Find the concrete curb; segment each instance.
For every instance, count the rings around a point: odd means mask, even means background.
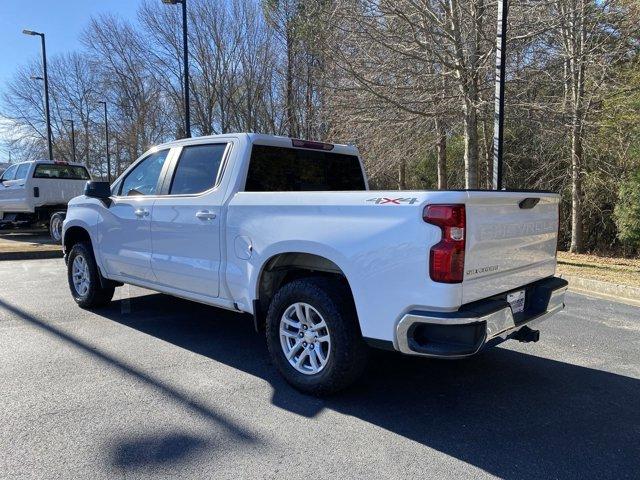
[[[640,288],[631,286],[606,282],[598,280],[567,275],[562,276],[569,282],[569,289],[578,293],[582,293],[610,300],[635,306],[640,306]]]
[[[24,251],[6,252],[0,252],[0,261],[9,260],[33,260],[40,259],[63,258],[63,253],[61,249],[59,250]]]

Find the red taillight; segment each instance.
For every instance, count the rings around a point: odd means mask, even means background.
[[[441,227],[442,237],[440,242],[431,248],[430,252],[429,271],[431,279],[436,282],[447,283],[459,283],[463,281],[465,248],[465,208],[464,204],[440,205],[426,205],[423,214],[423,218],[425,222]]]

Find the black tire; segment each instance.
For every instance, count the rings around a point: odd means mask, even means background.
[[[330,277],[309,277],[292,281],[281,287],[271,301],[266,318],[266,331],[267,343],[271,358],[279,371],[292,386],[301,391],[315,395],[328,395],[346,388],[356,381],[365,369],[368,356],[368,349],[362,337],[353,301],[347,287],[338,280]],[[301,373],[288,362],[280,340],[280,321],[286,310],[297,302],[303,302],[317,310],[327,324],[331,343],[331,348],[325,365],[318,373],[310,374]]]
[[[83,242],[74,244],[69,254],[67,265],[68,273],[68,282],[71,293],[75,301],[81,308],[90,309],[107,305],[112,300],[116,286],[110,285],[102,287],[100,273],[96,264],[91,245]],[[74,263],[77,257],[82,257],[86,263],[88,270],[88,289],[84,292],[79,292],[76,288],[73,277]],[[109,282],[104,279],[104,283]]]
[[[48,227],[50,237],[55,243],[60,244],[62,243],[62,223],[66,216],[66,212],[55,212],[50,218]]]

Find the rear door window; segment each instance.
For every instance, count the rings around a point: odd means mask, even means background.
[[[321,151],[259,145],[253,145],[245,191],[259,192],[282,191],[347,191],[351,190],[360,191],[366,189],[364,177],[358,156]]]
[[[90,180],[90,175],[84,166],[78,166],[58,164],[38,164],[34,172],[34,178],[47,179],[81,180]]]
[[[212,144],[188,146],[183,148],[178,161],[173,179],[170,187],[169,194],[174,195],[184,195],[201,193],[211,189],[216,185],[227,144]]]

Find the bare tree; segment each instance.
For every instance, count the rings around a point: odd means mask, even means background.
[[[363,154],[373,188],[489,187],[492,163],[493,69],[496,3],[485,0],[190,0],[191,107],[195,134],[252,131],[356,143]],[[640,57],[640,11],[633,0],[511,0],[509,17],[505,143],[505,183],[513,188],[550,188],[562,192],[563,236],[574,252],[617,241],[611,213],[616,202],[617,180],[640,166],[637,156],[637,67]],[[118,173],[150,145],[183,135],[184,121],[181,21],[179,11],[154,0],[142,0],[137,25],[110,14],[96,17],[87,24],[82,51],[50,58],[50,83],[55,156],[64,160],[71,157],[69,118],[76,120],[76,143],[80,157],[97,175],[105,175],[103,121],[97,100],[108,100],[112,142],[110,146]],[[45,157],[43,96],[37,60],[19,68],[2,93],[0,113],[11,127],[5,143],[18,158]]]
[[[152,145],[166,138],[171,125],[166,121],[166,112],[163,108],[163,91],[149,67],[145,48],[140,39],[140,35],[131,24],[113,15],[102,15],[91,20],[82,40],[90,54],[91,67],[96,74],[96,97],[109,102],[110,126],[113,131],[112,139],[119,148],[113,149],[116,159],[116,168],[119,172]],[[94,103],[93,108],[100,107]]]
[[[437,139],[433,145],[443,145],[444,119],[455,115],[455,101],[460,109],[464,142],[464,157],[465,187],[478,188],[478,106],[480,102],[480,79],[487,79],[488,63],[492,47],[486,36],[486,9],[482,0],[463,2],[457,0],[432,2],[348,0],[340,3],[336,9],[335,19],[343,33],[340,45],[335,48],[343,74],[353,79],[352,87],[368,93],[372,100],[388,104],[409,114],[433,119],[431,130]],[[440,166],[444,166],[445,151],[442,147]],[[440,185],[445,185],[442,173]]]

